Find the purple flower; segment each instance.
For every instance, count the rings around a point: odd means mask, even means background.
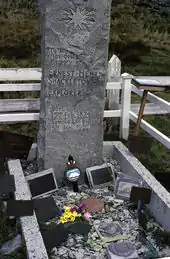
[[[87,207],[86,204],[80,204],[78,209],[78,213],[82,213]]]
[[[63,208],[59,213],[59,217],[61,217],[65,210]]]

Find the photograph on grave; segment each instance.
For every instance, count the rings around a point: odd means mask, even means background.
[[[88,168],[86,168],[86,173],[89,185],[92,188],[96,188],[105,187],[111,184],[112,183],[114,183],[115,179],[114,170],[113,165],[109,163],[106,163],[100,166],[96,166]]]
[[[34,213],[34,208],[33,201],[31,200],[8,200],[7,203],[6,212],[7,216],[13,216],[17,217],[28,216],[32,216]]]
[[[77,169],[76,162],[71,155],[69,155],[67,165],[65,172],[65,179],[69,182],[67,183],[71,183],[72,187],[74,192],[79,192],[78,183],[78,181],[80,177],[81,173],[79,169],[78,167]]]
[[[59,212],[59,208],[57,208],[56,204],[53,198],[54,197],[46,197],[44,198],[34,199],[34,208],[36,215],[37,219],[40,221],[46,221],[55,217],[57,216]]]
[[[33,200],[34,199],[40,197],[45,194],[50,194],[58,190],[57,181],[56,181],[53,169],[51,168],[52,169],[44,170],[44,171],[29,175],[30,176],[26,176],[26,181],[27,179],[28,183]]]
[[[39,130],[38,139],[38,157],[39,171],[52,167],[56,175],[57,181],[61,181],[63,177],[63,169],[68,156],[71,154],[76,158],[77,165],[83,173],[82,178],[84,177],[85,169],[92,166],[103,164],[103,120],[105,97],[105,92],[107,80],[108,51],[111,5],[111,0],[105,1],[91,0],[86,1],[62,0],[50,1],[39,0],[39,5],[42,15],[42,46],[41,50],[42,54],[42,80],[41,85],[40,108]]]
[[[16,189],[15,184],[14,176],[12,175],[4,174],[0,174],[0,197],[4,195],[8,194],[12,192],[15,192]]]
[[[116,199],[129,200],[130,198],[131,190],[133,186],[142,186],[142,181],[136,178],[128,176],[124,174],[120,174],[116,179],[114,188],[114,192]]]
[[[26,136],[12,133],[1,131],[0,132],[0,158],[14,158],[23,159],[27,159],[30,149],[33,143],[33,138]]]

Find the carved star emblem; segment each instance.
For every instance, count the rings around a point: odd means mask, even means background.
[[[92,26],[95,20],[94,19],[94,11],[89,11],[83,8],[78,7],[74,10],[72,9],[68,9],[70,10],[64,12],[64,18],[67,23],[68,28],[69,27],[72,26],[74,30],[78,28],[82,30],[85,30]]]

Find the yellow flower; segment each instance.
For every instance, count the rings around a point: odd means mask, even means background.
[[[62,224],[66,222],[66,220],[62,217],[61,216],[60,221]]]
[[[77,214],[77,217],[81,217],[82,215],[81,214]]]
[[[75,210],[72,214],[72,215],[76,217],[78,214]]]
[[[70,212],[70,207],[68,206],[66,207],[65,208],[65,212]]]
[[[75,217],[73,216],[71,216],[70,219],[71,222],[74,222],[75,221]]]

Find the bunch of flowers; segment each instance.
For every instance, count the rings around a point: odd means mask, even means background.
[[[73,222],[77,220],[85,220],[89,221],[90,219],[90,214],[86,211],[87,207],[85,204],[81,204],[73,207],[68,207],[68,206],[63,209],[60,214],[60,222],[62,223]]]

